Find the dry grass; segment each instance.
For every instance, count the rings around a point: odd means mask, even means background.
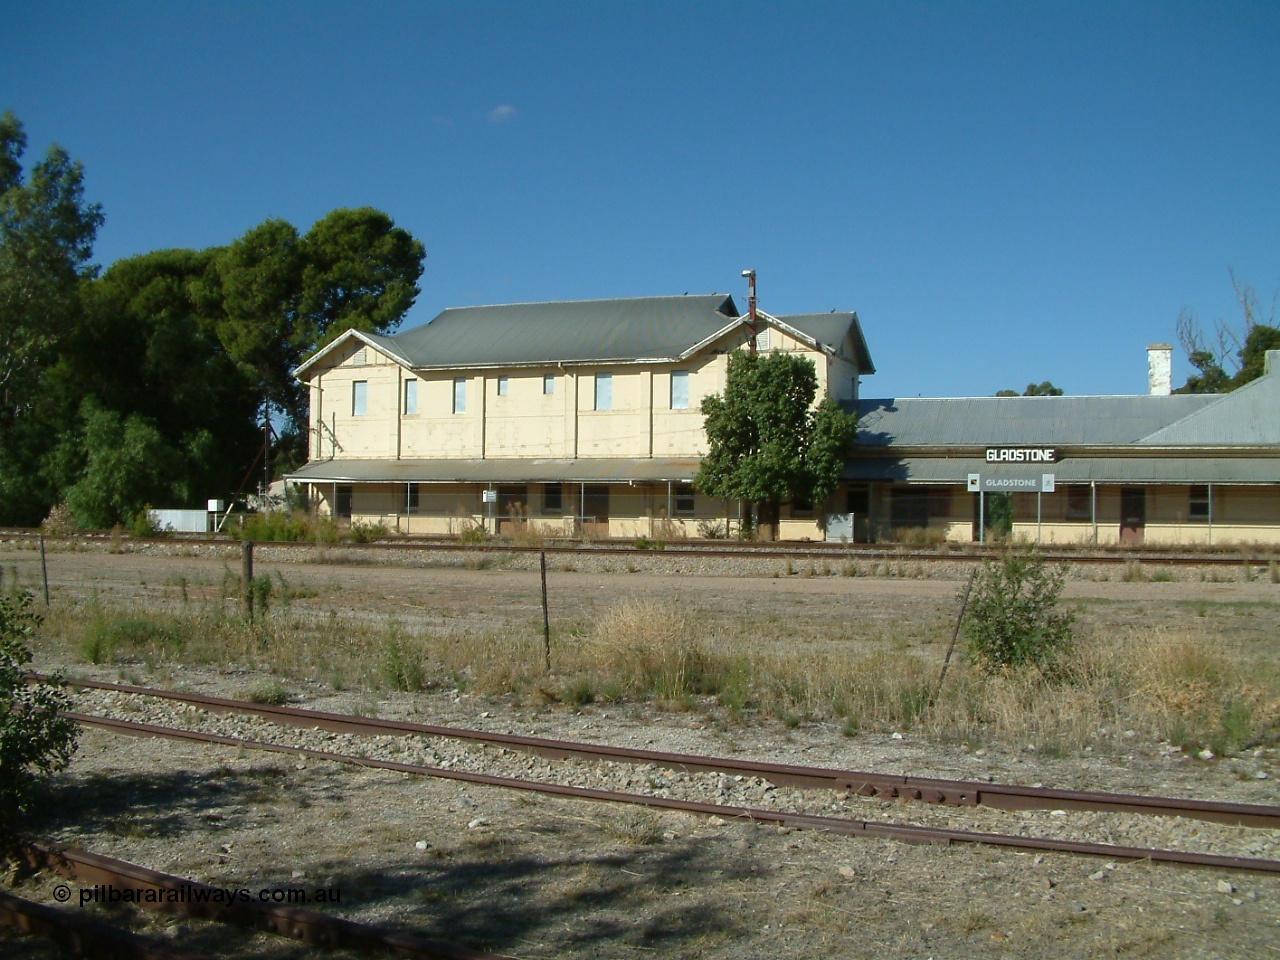
[[[792,726],[810,719],[843,724],[845,731],[913,729],[951,743],[1006,742],[1050,752],[1071,752],[1136,736],[1227,753],[1280,738],[1280,668],[1236,644],[1193,633],[1139,629],[1114,637],[1081,639],[1062,677],[1053,682],[1032,670],[989,675],[956,663],[931,707],[938,676],[937,652],[898,632],[862,647],[787,642],[796,627],[785,618],[727,624],[670,601],[627,599],[606,608],[593,623],[557,630],[552,642],[553,676],[545,674],[540,633],[458,627],[445,620],[410,628],[390,620],[296,611],[276,596],[267,615],[251,625],[235,614],[237,601],[217,597],[152,611],[137,603],[115,610],[100,600],[55,609],[46,624],[44,642],[61,648],[61,655],[96,662],[160,666],[177,661],[253,668],[269,675],[326,682],[335,688],[416,690],[453,689],[580,705],[604,701],[649,702],[668,709],[705,711],[732,720],[767,718]]]

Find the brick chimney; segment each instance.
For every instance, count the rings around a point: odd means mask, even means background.
[[[1172,366],[1172,345],[1167,343],[1157,343],[1148,346],[1149,386],[1149,394],[1153,396],[1167,396],[1171,394]]]

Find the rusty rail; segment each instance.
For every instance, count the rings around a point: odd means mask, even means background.
[[[506,747],[554,759],[579,759],[653,765],[688,772],[709,772],[765,778],[778,785],[837,790],[872,798],[909,800],[963,806],[980,805],[1007,810],[1055,810],[1112,812],[1184,817],[1240,826],[1280,829],[1280,806],[1064,789],[920,777],[674,753],[473,730],[332,713],[85,679],[66,681],[74,686],[166,699],[203,707],[212,711],[253,715],[284,725],[360,735],[432,736]]]
[[[673,556],[794,559],[981,562],[999,556],[1000,547],[965,542],[943,552],[936,548],[922,548],[888,544],[844,544],[795,541],[735,542],[730,547],[717,541],[668,541],[659,548],[640,548],[625,540],[584,543],[579,541],[553,542],[540,546],[523,546],[512,543],[461,544],[456,538],[438,539],[408,536],[369,543],[257,541],[262,549],[330,550],[336,547],[372,553],[406,551],[480,552],[620,556]],[[1176,566],[1264,566],[1276,557],[1275,551],[1259,550],[1246,545],[1234,545],[1200,551],[1179,547],[1165,551],[1149,547],[1082,550],[1049,546],[1039,548],[1048,561],[1084,564],[1138,562]],[[175,536],[163,538],[129,538],[129,542],[138,544],[215,546],[238,551],[240,542],[226,537]],[[118,534],[107,531],[56,538],[95,543],[118,538]],[[37,530],[0,529],[0,537],[34,541],[39,535]]]
[[[481,953],[300,908],[239,901],[228,903],[212,898],[217,891],[211,886],[120,860],[41,841],[27,841],[22,844],[22,853],[32,868],[51,871],[80,883],[110,885],[120,889],[157,892],[154,903],[142,898],[138,905],[270,932],[314,946],[329,949],[344,947],[386,953],[418,960],[505,960],[498,955]]]
[[[95,960],[212,960],[204,955],[176,952],[156,939],[113,927],[89,917],[53,907],[0,891],[0,922],[25,934],[49,940],[68,952]]]
[[[847,836],[884,838],[916,843],[969,843],[1105,857],[1112,859],[1139,860],[1280,875],[1280,861],[1086,842],[1068,841],[868,821],[710,803],[555,784],[370,758],[95,716],[69,713],[70,717],[83,724],[129,735],[154,736],[292,755],[313,759],[566,797],[637,805],[720,817],[727,820],[770,823],[801,829],[814,829]]]

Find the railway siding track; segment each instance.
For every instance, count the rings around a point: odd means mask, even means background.
[[[254,716],[278,725],[360,736],[429,737],[515,750],[555,760],[576,760],[652,766],[687,773],[708,773],[765,780],[776,786],[829,790],[875,799],[915,801],[952,806],[983,806],[1009,811],[1074,811],[1143,814],[1194,819],[1236,826],[1280,830],[1280,806],[1185,798],[1170,798],[920,777],[684,754],[431,725],[415,722],[363,717],[107,682],[84,679],[68,682],[83,689],[169,701],[214,712]]]
[[[376,564],[376,556],[419,551],[436,551],[444,553],[546,554],[573,556],[670,557],[751,559],[810,559],[837,562],[845,560],[883,562],[978,562],[999,556],[1000,547],[970,543],[931,547],[916,547],[887,544],[845,544],[798,541],[768,542],[667,541],[658,546],[638,547],[628,541],[597,541],[549,540],[543,545],[530,546],[494,541],[478,544],[461,544],[454,538],[403,537],[368,543],[256,541],[254,548],[264,552],[264,559],[276,560],[272,554],[327,553],[337,549],[366,555]],[[1277,559],[1279,551],[1248,547],[1207,550],[1153,549],[1149,548],[1083,549],[1048,545],[1041,548],[1049,561],[1088,565],[1134,562],[1171,566],[1262,567]],[[157,539],[128,538],[127,543],[139,547],[197,547],[224,550],[228,556],[239,555],[242,543],[229,537],[176,536]],[[45,539],[49,542],[65,541],[86,546],[97,544],[118,548],[120,535],[105,531]],[[38,530],[0,529],[0,537],[18,541],[36,541],[40,535]]]
[[[971,842],[1272,873],[1280,872],[1280,861],[1267,858],[1280,848],[1280,809],[1253,805],[1085,794],[1071,811],[1061,801],[1072,792],[983,784],[959,806],[923,802],[910,807],[911,826],[895,822],[906,808],[896,800],[913,798],[916,787],[867,797],[849,789],[861,776],[847,772],[628,750],[619,762],[608,747],[458,730],[173,694],[148,705],[138,688],[96,684],[99,700],[84,705],[97,713],[74,713],[78,721],[120,733],[200,741],[569,797],[625,803],[858,836],[935,843]],[[1017,804],[1027,790],[1038,808],[983,809],[981,790],[1011,790]],[[1199,814],[1230,815],[1232,825],[1187,820],[1187,808]],[[546,762],[522,751],[533,740],[543,758],[556,754],[560,762]],[[205,711],[239,712],[240,705],[252,716],[219,716]],[[461,732],[473,740],[444,746],[438,741],[456,739]],[[281,709],[289,710],[286,729],[275,719]],[[780,783],[788,771],[801,786]],[[424,728],[435,742],[421,741]]]
[[[138,903],[156,909],[261,930],[325,949],[346,948],[425,960],[506,960],[498,955],[481,953],[305,909],[250,901],[227,902],[212,895],[220,892],[211,886],[120,860],[37,840],[23,842],[21,852],[32,869],[51,872],[85,885],[107,885],[116,889],[155,892],[154,900],[139,899]],[[147,940],[106,927],[94,933],[103,937],[103,949],[87,955],[150,958],[157,960],[196,960],[153,947],[160,952],[109,953],[113,933],[121,944],[133,941],[138,949],[148,950]],[[24,908],[30,916],[43,916],[42,926],[55,940],[80,919],[35,903],[35,911]],[[0,917],[3,913],[5,899],[0,899]]]
[[[70,953],[99,960],[212,960],[204,955],[178,952],[156,940],[100,922],[92,918],[0,891],[0,923],[13,928],[21,933],[49,940]]]

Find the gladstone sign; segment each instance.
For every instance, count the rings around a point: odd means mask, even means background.
[[[985,462],[990,463],[1056,463],[1059,459],[1058,452],[1055,448],[1033,447],[1001,447],[997,448],[986,448],[985,453]]]
[[[993,493],[1052,493],[1055,489],[1055,474],[969,474],[968,479],[968,490],[972,492]]]

